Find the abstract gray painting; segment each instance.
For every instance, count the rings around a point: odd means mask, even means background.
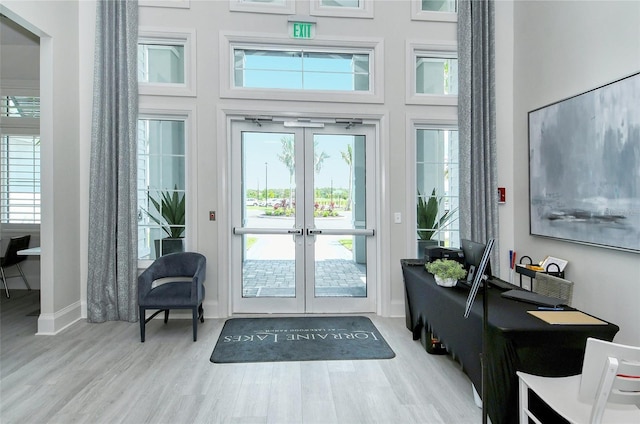
[[[615,82],[530,112],[529,117],[530,234],[640,252],[640,72]]]

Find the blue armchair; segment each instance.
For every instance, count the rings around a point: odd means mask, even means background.
[[[206,274],[206,259],[203,255],[193,252],[180,252],[162,256],[154,261],[138,278],[138,300],[140,316],[141,343],[145,341],[145,324],[164,310],[164,322],[167,323],[170,309],[192,309],[193,337],[194,343],[197,339],[197,320],[204,322],[202,303],[205,295],[204,283]],[[147,309],[158,310],[149,317],[145,319]]]

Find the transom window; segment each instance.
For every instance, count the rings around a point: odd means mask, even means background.
[[[457,12],[457,0],[420,0],[420,5],[421,11],[436,12]]]
[[[196,96],[196,35],[194,29],[166,28],[161,31],[155,28],[140,27],[139,31],[138,50],[138,63],[137,70],[140,95],[194,96]]]
[[[458,70],[457,45],[453,43],[430,44],[415,40],[407,40],[406,45],[406,63],[408,74],[406,89],[406,104],[418,104],[446,106],[456,106],[458,91]]]
[[[415,66],[416,70],[415,87],[416,94],[449,95],[458,95],[458,60],[452,55],[448,55],[444,53],[432,54],[434,53],[419,53],[416,58]]]
[[[185,68],[184,45],[157,44],[141,43],[138,46],[138,79],[140,83],[165,83],[184,84],[185,80]]]
[[[457,22],[458,0],[411,0],[412,18],[414,20],[432,21],[451,22]]]
[[[295,14],[295,4],[296,0],[229,0],[229,7],[231,11],[260,13],[275,14]]]
[[[315,16],[332,16],[356,18],[373,18],[374,16],[373,10],[374,0],[310,0],[310,15]]]
[[[356,8],[360,7],[362,1],[358,0],[320,0],[320,5],[323,7],[337,7]]]
[[[309,50],[289,47],[285,50],[234,47],[233,52],[234,87],[300,90],[347,91],[365,92],[370,90],[370,52],[328,51]]]

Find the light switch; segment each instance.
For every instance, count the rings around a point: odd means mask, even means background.
[[[395,214],[394,212],[394,223],[399,224],[402,222],[401,214],[400,212],[396,212]]]

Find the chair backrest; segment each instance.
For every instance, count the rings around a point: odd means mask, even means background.
[[[579,392],[579,397],[581,401],[593,403],[591,422],[599,422],[603,414],[607,402],[625,404],[634,404],[640,409],[640,347],[628,346],[592,338],[588,338],[586,347]]]
[[[571,305],[572,300],[573,288],[574,283],[571,281],[545,273],[537,272],[533,284],[533,291],[540,294],[561,299],[568,305]]]
[[[29,248],[30,239],[31,235],[26,235],[24,236],[12,237],[9,242],[4,256],[2,260],[1,266],[6,267],[14,265],[27,259],[27,256],[17,254],[18,251]]]
[[[156,275],[159,277],[177,277],[194,276],[200,267],[206,266],[206,259],[202,254],[194,252],[176,252],[159,257],[153,262],[152,267],[156,268]]]

